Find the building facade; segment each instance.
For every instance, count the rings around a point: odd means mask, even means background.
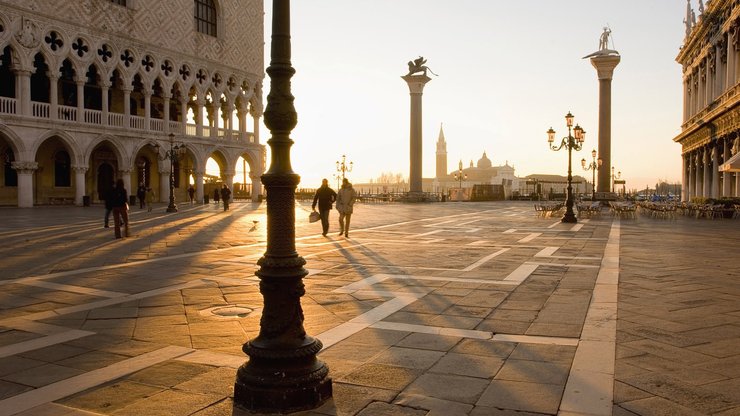
[[[740,60],[740,0],[712,0],[705,8],[703,2],[699,2],[698,17],[687,0],[685,24],[685,41],[676,59],[683,69],[683,89],[684,93],[683,120],[680,134],[673,139],[682,146],[682,199],[688,201],[696,197],[713,198],[740,196],[740,173],[731,169],[733,156],[738,154],[740,135]]]
[[[261,192],[260,176],[265,170],[265,146],[260,143],[259,130],[262,115],[263,49],[263,0],[0,0],[0,152],[5,167],[0,173],[0,205],[28,206],[68,202],[81,205],[85,199],[98,202],[115,180],[121,178],[131,194],[140,183],[153,188],[160,201],[168,201],[171,173],[177,199],[184,200],[190,180],[194,181],[198,200],[203,200],[206,163],[212,157],[219,165],[221,179],[231,187],[238,159],[242,157],[249,165],[254,201]],[[173,144],[182,144],[176,158],[166,158]]]

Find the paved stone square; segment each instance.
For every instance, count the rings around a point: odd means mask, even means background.
[[[536,216],[531,202],[422,204],[361,204],[356,207],[348,239],[338,235],[335,211],[329,237],[321,237],[320,225],[307,223],[310,206],[302,202],[296,209],[297,250],[307,261],[306,295],[302,299],[307,333],[322,340],[325,349],[318,356],[330,367],[335,399],[303,415],[653,415],[740,415],[740,220],[650,219],[616,219],[606,213],[571,224]],[[180,205],[180,213],[166,214],[162,205],[151,212],[131,210],[132,238],[114,240],[112,229],[102,228],[103,208],[54,207],[0,210],[0,415],[240,415],[231,402],[236,369],[247,360],[240,345],[258,333],[262,300],[255,275],[256,261],[265,250],[265,204],[235,203],[227,213],[213,205]]]

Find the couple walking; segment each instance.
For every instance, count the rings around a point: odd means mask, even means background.
[[[339,234],[348,237],[351,216],[353,212],[353,207],[356,197],[356,192],[349,181],[345,178],[343,181],[342,186],[338,193],[329,187],[327,179],[323,179],[321,187],[317,189],[313,201],[312,208],[315,212],[318,203],[319,212],[323,230],[322,235],[326,236],[329,229],[329,212],[332,208],[332,203],[336,202],[336,207],[339,214],[340,231]]]

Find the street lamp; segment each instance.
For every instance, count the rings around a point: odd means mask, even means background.
[[[615,168],[616,167],[612,166],[611,171],[612,171],[611,176],[611,190],[613,194],[615,191],[615,179],[619,179],[621,176],[621,171],[618,171],[615,176]]]
[[[353,167],[353,163],[351,160],[348,165],[347,163],[346,165],[346,156],[342,154],[342,158],[341,162],[337,161],[336,166],[337,172],[341,172],[341,177],[342,181],[344,180],[346,175],[344,174],[347,172],[351,172]]]
[[[459,182],[460,196],[462,193],[462,182],[463,180],[467,180],[467,174],[463,173],[463,164],[461,160],[460,159],[458,170],[458,172],[454,174],[454,179]]]
[[[573,122],[574,116],[569,112],[565,117],[568,130],[568,136],[562,138],[561,144],[558,147],[553,144],[556,132],[551,128],[547,131],[548,139],[548,144],[553,151],[558,151],[564,148],[568,149],[568,174],[567,178],[568,184],[567,188],[566,211],[561,221],[567,223],[577,223],[577,218],[573,211],[574,202],[572,188],[572,150],[578,151],[582,149],[582,145],[585,140],[585,136],[586,132],[577,124],[573,129]]]
[[[175,201],[174,190],[174,164],[182,153],[186,150],[184,143],[175,143],[175,137],[174,133],[169,133],[169,145],[170,149],[166,151],[164,156],[159,158],[162,160],[169,159],[170,163],[169,188],[169,203],[166,212],[172,213],[178,211]]]
[[[581,162],[583,169],[587,171],[592,170],[592,201],[595,201],[595,173],[598,168],[603,164],[603,160],[600,158],[597,159],[597,152],[594,148],[591,153],[594,160],[587,165],[585,158],[582,158]]]

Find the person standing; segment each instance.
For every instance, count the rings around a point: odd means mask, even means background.
[[[152,188],[147,186],[146,191],[146,201],[148,212],[152,212],[152,207],[155,200],[155,194]]]
[[[136,193],[139,203],[140,209],[142,209],[145,207],[146,189],[144,183],[140,183],[137,189],[137,195]]]
[[[113,209],[113,191],[115,188],[115,183],[113,183],[109,189],[105,190],[103,197],[105,205],[104,228],[109,228],[109,221],[111,213]]]
[[[349,229],[351,216],[353,212],[353,206],[356,199],[356,192],[349,181],[344,177],[341,189],[338,191],[336,199],[336,208],[339,214],[339,218],[340,230],[339,235],[344,234],[347,239]]]
[[[191,184],[188,188],[188,194],[190,201],[191,206],[194,202],[195,190],[193,186]]]
[[[223,202],[224,210],[225,211],[229,210],[229,204],[231,195],[231,191],[226,184],[223,184],[220,192],[221,194],[221,198]]]
[[[329,229],[329,212],[332,208],[332,205],[336,200],[337,195],[335,191],[328,186],[328,179],[322,179],[322,185],[317,190],[313,199],[312,208],[315,212],[318,203],[319,212],[323,230],[322,235],[326,236]]]
[[[116,238],[122,238],[121,227],[123,223],[124,226],[124,236],[129,237],[128,201],[128,194],[126,188],[125,190],[123,179],[117,179],[115,187],[112,192],[112,202],[114,219],[115,235]]]
[[[215,188],[213,194],[214,201],[217,206],[219,205],[220,195],[219,188]]]

